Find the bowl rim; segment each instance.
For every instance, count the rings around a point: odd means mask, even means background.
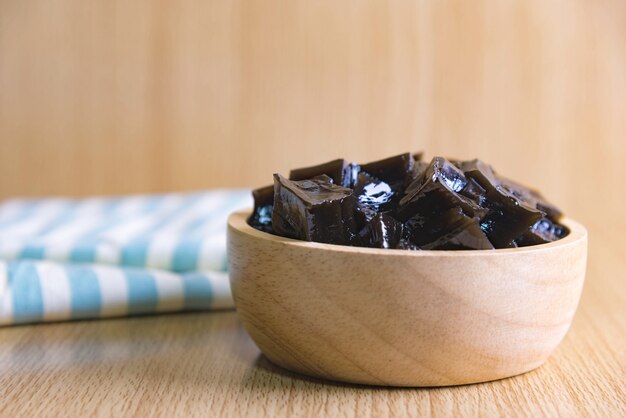
[[[588,234],[586,228],[581,224],[568,217],[563,217],[560,223],[566,226],[570,231],[568,235],[556,241],[537,245],[515,248],[476,250],[424,250],[414,251],[402,249],[389,249],[353,246],[304,241],[275,235],[258,230],[249,225],[247,220],[252,213],[252,208],[234,211],[228,216],[228,227],[255,239],[273,242],[291,247],[299,247],[324,251],[344,252],[361,254],[415,257],[442,256],[470,257],[475,256],[495,256],[528,253],[534,253],[577,244],[581,241],[586,240]]]

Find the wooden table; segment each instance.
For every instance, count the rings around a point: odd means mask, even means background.
[[[15,327],[0,330],[0,416],[156,415],[161,416],[324,416],[341,417],[425,415],[446,416],[593,416],[614,417],[626,415],[625,374],[625,294],[623,273],[626,269],[624,250],[614,239],[601,246],[601,237],[592,235],[587,279],[581,303],[572,328],[562,344],[543,367],[527,374],[504,380],[468,386],[426,389],[395,389],[346,385],[309,379],[275,367],[263,357],[242,328],[234,312],[191,314]]]

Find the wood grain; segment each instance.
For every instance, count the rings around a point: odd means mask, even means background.
[[[272,367],[260,355],[232,313],[185,315],[0,329],[0,415],[206,415],[213,411],[226,416],[400,416],[404,415],[469,416],[625,416],[626,250],[624,246],[626,195],[622,192],[626,169],[626,3],[620,0],[490,1],[290,1],[160,1],[0,0],[0,196],[65,194],[78,195],[192,189],[216,186],[255,186],[269,183],[271,173],[340,156],[365,161],[414,148],[463,158],[482,157],[502,173],[538,188],[590,230],[590,255],[586,285],[571,331],[547,363],[536,371],[512,379],[456,388],[393,390],[336,385],[303,379]]]
[[[343,156],[362,162],[409,150],[425,149],[428,155],[442,154],[464,158],[482,157],[506,175],[541,189],[575,219],[588,223],[599,201],[615,218],[626,205],[626,194],[610,192],[624,186],[626,150],[626,3],[620,0],[587,1],[583,0],[442,1],[288,1],[150,1],[0,0],[0,196],[66,194],[78,195],[192,189],[217,186],[259,186],[271,181],[271,173]],[[597,199],[580,199],[580,190],[595,190]],[[596,190],[598,181],[610,186]]]
[[[541,368],[523,375],[498,381],[466,386],[425,389],[393,389],[344,385],[305,378],[275,367],[263,357],[242,328],[234,312],[177,315],[30,326],[0,329],[0,415],[13,417],[99,415],[159,416],[310,417],[492,416],[532,417],[557,416],[617,417],[626,415],[626,396],[624,392],[626,332],[624,321],[626,301],[623,284],[624,259],[616,249],[620,241],[608,235],[591,247],[588,275],[580,306],[571,329],[560,346]]]
[[[289,370],[341,382],[388,386],[447,386],[489,381],[520,374],[539,367],[560,343],[570,326],[582,291],[587,261],[587,231],[576,222],[567,219],[563,222],[571,231],[567,237],[546,245],[512,249],[477,251],[410,251],[330,245],[293,240],[257,231],[247,224],[248,211],[231,214],[228,223],[229,273],[234,302],[243,325],[264,355],[274,363]]]

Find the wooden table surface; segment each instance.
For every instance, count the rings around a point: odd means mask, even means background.
[[[625,416],[626,272],[625,219],[626,133],[626,2],[619,0],[588,1],[430,2],[331,1],[167,2],[0,0],[0,198],[22,195],[84,195],[263,185],[274,173],[343,156],[360,162],[411,150],[463,158],[481,157],[507,176],[538,188],[573,218],[590,227],[590,255],[587,280],[578,313],[564,342],[543,367],[525,375],[486,384],[434,389],[392,389],[349,386],[311,380],[282,371],[263,359],[232,312],[194,314],[29,326],[0,329],[0,417],[86,415],[360,416],[442,415]]]
[[[458,387],[402,389],[346,385],[309,379],[275,367],[262,356],[240,324],[235,312],[203,313],[14,327],[0,330],[0,416],[82,416],[95,414],[107,416],[266,416],[270,417],[321,416],[343,417],[424,415],[445,416],[596,416],[609,417],[626,416],[625,373],[625,335],[626,299],[623,273],[626,269],[624,247],[619,245],[618,231],[591,234],[588,273],[581,303],[570,332],[545,365],[527,374],[499,381]]]

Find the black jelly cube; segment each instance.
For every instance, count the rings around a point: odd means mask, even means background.
[[[557,240],[565,236],[569,232],[566,227],[553,221],[546,217],[536,222],[531,228],[520,235],[515,241],[518,247],[542,244]]]
[[[477,203],[458,193],[467,185],[467,181],[462,171],[442,157],[435,157],[420,178],[415,179],[407,188],[409,192],[401,200],[398,209],[398,215],[401,220],[408,220],[415,217],[427,218],[433,214],[439,213],[453,207],[460,207],[467,216],[474,217],[481,217],[487,212]]]
[[[287,237],[309,241],[340,244],[349,244],[356,234],[356,224],[355,215],[357,204],[351,189],[339,186],[323,179],[292,181],[285,178],[279,174],[274,174],[274,206],[272,223],[275,233]]]
[[[414,159],[410,153],[405,153],[370,163],[361,165],[361,171],[365,172],[372,176],[389,184],[395,192],[399,194],[404,188],[407,177],[410,177],[413,169]]]
[[[360,208],[364,213],[373,215],[371,216],[367,216],[369,220],[383,208],[391,202],[395,194],[391,187],[386,182],[379,180],[364,172],[360,172],[358,176],[357,182],[354,188],[354,193],[357,199]]]
[[[481,227],[496,248],[508,248],[514,246],[514,240],[522,233],[533,225],[544,216],[544,213],[534,207],[532,203],[527,203],[508,190],[498,179],[490,166],[479,160],[463,161],[461,167],[467,178],[471,178],[485,191],[482,197],[483,205],[490,210],[481,220]]]
[[[494,247],[486,235],[481,229],[478,220],[464,215],[459,208],[452,208],[441,215],[438,221],[434,221],[433,224],[440,223],[441,228],[436,239],[421,246],[423,250],[474,250],[494,249]]]
[[[318,165],[291,170],[289,177],[290,180],[300,181],[310,179],[320,175],[326,175],[330,177],[334,184],[346,187],[354,187],[360,168],[357,164],[349,163],[343,159],[337,159],[326,163]]]
[[[274,197],[274,185],[267,186],[252,191],[254,202],[254,209],[252,214],[248,220],[248,223],[253,227],[264,232],[273,233],[272,224],[272,217]]]

